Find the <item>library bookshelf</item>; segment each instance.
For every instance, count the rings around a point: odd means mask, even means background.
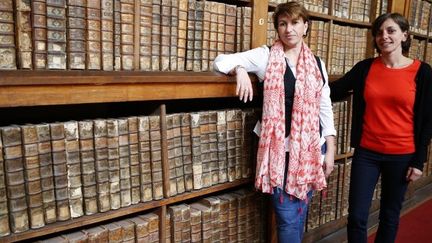
[[[0,114],[24,113],[36,107],[44,107],[50,120],[56,120],[55,115],[69,113],[71,106],[76,114],[84,107],[99,107],[103,104],[145,102],[144,106],[150,104],[150,108],[143,107],[144,113],[151,115],[156,114],[160,117],[161,140],[162,194],[160,199],[147,201],[116,209],[47,224],[42,227],[9,234],[0,237],[0,241],[10,242],[44,238],[112,221],[143,212],[155,212],[159,217],[159,242],[166,242],[168,224],[165,220],[170,206],[232,190],[252,186],[253,178],[248,177],[170,196],[170,172],[166,117],[170,107],[164,104],[168,102],[184,104],[181,110],[187,112],[190,104],[199,103],[211,110],[214,100],[231,102],[235,96],[235,78],[211,72],[211,58],[225,51],[240,51],[271,43],[269,24],[271,19],[269,13],[275,10],[276,3],[265,0],[214,1],[218,3],[211,9],[213,1],[168,1],[161,0],[145,1],[101,0],[97,6],[79,1],[69,7],[65,0],[59,17],[35,7],[42,6],[56,8],[56,1],[35,1],[30,7],[25,0],[16,0],[0,5],[0,12],[8,16],[26,16],[34,22],[30,29],[20,26],[20,20],[11,30],[15,39],[0,48],[6,58],[12,52],[15,66],[10,63],[0,63],[0,100]],[[424,31],[424,25],[419,13],[409,11],[411,4],[418,10],[421,3],[430,1],[396,0],[384,5],[382,1],[372,0],[365,9],[357,5],[357,11],[363,10],[361,17],[349,17],[351,1],[342,1],[344,5],[339,6],[340,1],[328,0],[322,9],[305,0],[304,5],[311,10],[311,20],[319,24],[313,26],[308,42],[311,47],[327,64],[331,81],[336,79],[358,60],[374,55],[370,39],[370,24],[381,11],[399,11],[411,17],[412,24],[419,23],[413,38],[420,40],[422,49],[413,54],[430,61],[427,50],[432,47],[430,30]],[[228,36],[237,39],[233,42],[217,42],[226,35],[218,30],[214,34],[206,27],[218,29],[225,22],[207,23],[206,12],[217,19],[222,16],[217,7],[224,4],[237,6],[237,14],[251,21],[236,20],[251,29],[242,37]],[[81,42],[79,37],[68,36],[73,42],[54,38],[42,39],[49,46],[57,46],[61,49],[51,52],[53,58],[61,56],[60,62],[50,61],[54,69],[60,65],[60,70],[48,70],[47,63],[38,66],[39,54],[50,56],[50,49],[37,49],[40,40],[36,34],[39,29],[57,32],[66,37],[66,32],[82,32],[88,37],[83,50],[73,48]],[[346,215],[336,219],[319,222],[304,235],[307,242],[313,242],[345,225]],[[140,47],[145,46],[139,36],[146,36],[145,28],[149,28],[152,36],[158,36],[160,41],[154,43],[162,52],[149,57]],[[343,147],[336,156],[336,160],[344,164],[353,156],[347,144],[347,134],[343,132]],[[345,39],[344,30],[353,33],[357,30],[362,30],[361,42],[353,42],[355,46],[340,48],[350,39]],[[208,53],[195,60],[193,54],[201,52],[193,47],[195,42],[205,46],[205,31],[209,31]],[[39,15],[49,20],[62,19],[65,23],[59,27],[34,25]],[[164,14],[166,3],[179,13],[171,29]],[[194,11],[202,9],[203,17],[193,12],[195,23],[183,17],[191,8],[185,8],[180,3],[190,3]],[[95,9],[103,14],[112,11],[112,18],[95,17],[100,23],[95,25],[90,17]],[[166,35],[171,31],[170,38],[177,38],[177,51],[166,45]],[[101,36],[93,41],[99,43],[99,49],[91,46],[93,30],[101,31]],[[112,49],[110,62],[104,63],[105,43]],[[7,126],[16,122],[27,123],[25,115],[19,114],[20,119],[9,118]],[[33,37],[33,49],[25,48],[25,36],[29,34]],[[72,21],[87,21],[88,28],[84,29],[72,24]],[[413,190],[420,188],[431,182],[424,178]],[[340,49],[355,49],[361,52],[348,55]],[[125,23],[106,30],[103,24]],[[88,60],[84,63],[65,54],[72,54]],[[160,22],[146,22],[149,13]],[[186,36],[184,31],[194,29],[194,37]],[[184,68],[180,68],[181,56],[187,59],[189,54],[190,63],[183,59]],[[77,11],[75,17],[70,9],[85,9],[85,13]],[[160,12],[145,12],[156,5]],[[0,19],[0,23],[10,24],[12,19]],[[349,114],[349,100],[345,105],[345,115]],[[174,52],[177,60],[168,59],[169,65],[165,62]],[[103,39],[105,35],[112,36],[110,42]],[[139,8],[130,8],[140,3],[145,4]],[[268,235],[271,240],[275,243],[275,235]],[[90,60],[100,64],[92,67]],[[225,48],[215,50],[212,45]],[[160,65],[149,65],[156,60]],[[8,32],[0,37],[12,36]],[[230,24],[231,28],[243,28]],[[51,106],[56,111],[50,114]],[[201,29],[204,35],[197,35]],[[24,59],[30,52],[30,59]],[[135,109],[135,115],[142,114]],[[200,64],[195,68],[194,61]],[[256,84],[258,79],[251,77]],[[195,52],[187,53],[190,48]],[[352,57],[349,61],[344,56]],[[185,53],[180,54],[181,47]],[[197,23],[202,20],[203,26]],[[235,45],[234,50],[229,44]]]

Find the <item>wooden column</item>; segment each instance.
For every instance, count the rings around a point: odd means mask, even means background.
[[[252,9],[253,7],[252,24],[252,33],[251,48],[255,48],[266,44],[267,32],[267,24],[268,4],[268,0],[253,0],[253,4]]]

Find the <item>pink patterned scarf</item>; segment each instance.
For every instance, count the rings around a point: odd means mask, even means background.
[[[258,151],[255,187],[265,193],[272,193],[272,187],[283,188],[284,170],[288,170],[285,191],[290,195],[305,201],[307,193],[310,189],[321,190],[326,187],[325,176],[320,161],[319,130],[319,116],[321,93],[323,80],[315,58],[310,49],[303,42],[296,68],[296,78],[289,145],[289,163],[287,169],[285,159],[286,154],[284,142],[285,136],[285,108],[284,75],[286,67],[284,49],[281,41],[276,41],[271,50],[264,81],[264,93],[261,132]]]

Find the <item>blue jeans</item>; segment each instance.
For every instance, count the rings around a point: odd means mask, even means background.
[[[285,191],[279,188],[274,188],[272,196],[272,202],[274,209],[276,217],[278,238],[279,243],[301,243],[303,235],[304,230],[305,220],[307,213],[308,206],[306,202],[294,197],[290,197]],[[312,190],[308,194],[308,201],[310,201],[312,194]]]
[[[409,165],[409,161],[413,158],[413,154],[395,155],[382,154],[361,148],[357,148],[354,153],[351,172],[349,200],[349,210],[347,230],[349,243],[363,243],[367,242],[367,224],[370,206],[375,186],[381,173],[381,194],[379,220],[379,224],[376,236],[375,242],[379,243],[394,242],[397,234],[401,209],[408,183],[406,179],[406,175]]]

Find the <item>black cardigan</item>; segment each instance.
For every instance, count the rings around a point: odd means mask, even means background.
[[[429,64],[422,62],[415,78],[416,84],[416,90],[414,106],[414,131],[415,155],[409,165],[423,171],[423,164],[427,158],[427,146],[429,145],[432,134],[432,69]],[[364,98],[364,93],[365,81],[374,58],[369,58],[358,63],[347,73],[341,78],[329,84],[331,89],[331,97],[332,101],[338,101],[346,98],[350,95],[352,90],[353,96],[352,123],[351,132],[351,146],[357,148],[360,143],[362,132],[364,115],[366,102]]]

